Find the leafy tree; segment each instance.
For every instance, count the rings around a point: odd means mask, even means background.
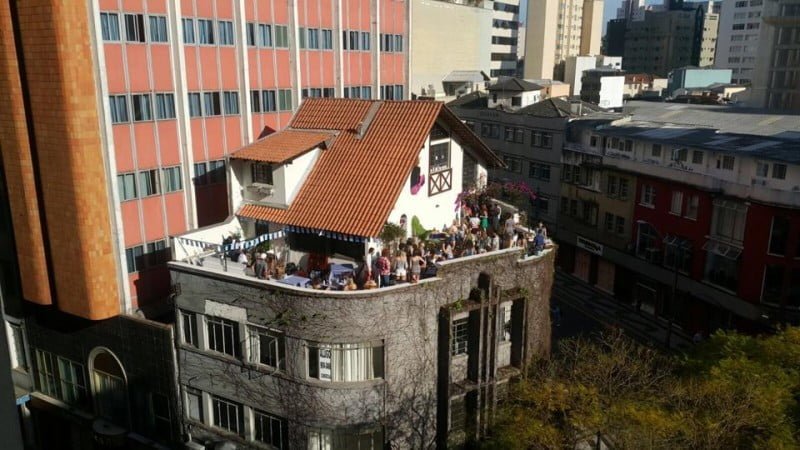
[[[581,338],[562,342],[551,360],[542,362],[531,370],[510,392],[509,397],[499,411],[490,437],[482,446],[488,449],[572,449],[588,444],[598,432],[616,449],[796,449],[800,443],[798,425],[800,418],[800,329],[790,328],[773,336],[756,337],[720,332],[698,347],[692,354],[680,357],[661,354],[631,341],[619,333],[603,334],[594,339]]]

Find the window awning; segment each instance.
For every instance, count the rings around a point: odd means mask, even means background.
[[[719,256],[734,260],[738,259],[742,251],[742,248],[710,239],[706,242],[702,248],[709,253],[713,253]]]

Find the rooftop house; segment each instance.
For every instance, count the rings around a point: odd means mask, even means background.
[[[364,257],[369,248],[393,247],[379,238],[388,221],[407,231],[441,229],[460,218],[462,196],[485,185],[487,169],[504,163],[442,103],[430,101],[379,101],[340,99],[306,99],[287,127],[239,150],[230,157],[229,183],[234,214],[226,222],[174,237],[174,260],[170,264],[179,325],[177,348],[181,367],[179,381],[186,408],[184,418],[195,447],[226,441],[243,446],[266,445],[271,448],[360,449],[449,447],[485,435],[488,417],[510,381],[530,362],[549,353],[549,300],[555,252],[548,248],[529,257],[524,248],[514,246],[432,263],[436,272],[416,283],[399,283],[378,289],[359,290],[337,289],[336,276],[354,269],[346,263]],[[266,245],[287,269],[293,264],[310,274],[321,257],[331,282],[327,286],[309,285],[309,277],[296,275],[261,280],[248,274],[244,266],[224,256],[229,251]],[[434,246],[436,235],[426,241]]]
[[[504,109],[509,111],[519,109],[538,102],[542,99],[542,94],[545,88],[537,84],[518,78],[509,77],[501,80],[494,84],[490,85],[487,89],[489,93],[488,107]]]

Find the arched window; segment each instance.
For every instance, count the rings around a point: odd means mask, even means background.
[[[128,426],[128,406],[127,383],[124,371],[117,358],[110,351],[103,349],[95,349],[90,357],[90,362],[93,394],[97,415],[113,423],[124,426]]]

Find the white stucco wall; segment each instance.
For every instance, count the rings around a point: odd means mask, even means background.
[[[622,107],[623,103],[625,76],[604,76],[601,78],[600,99],[599,106],[605,108],[617,108]]]
[[[462,183],[463,169],[463,149],[456,139],[450,139],[450,167],[452,171],[452,188],[448,191],[431,196],[428,195],[430,183],[429,162],[429,155],[430,139],[428,139],[420,153],[419,160],[421,172],[425,177],[425,183],[416,195],[411,195],[411,182],[409,173],[401,192],[388,219],[391,222],[399,224],[402,215],[407,214],[407,234],[410,235],[412,217],[416,215],[425,229],[441,229],[443,225],[449,226],[454,218],[457,218],[456,199],[463,189]],[[477,176],[486,179],[486,166],[479,160]],[[441,140],[437,140],[433,143],[444,142]]]
[[[479,70],[489,73],[491,64],[492,11],[491,2],[487,2],[488,9],[432,0],[410,0],[411,13],[409,58],[410,62],[409,89],[412,94],[421,94],[422,89],[432,85],[438,98],[445,96],[441,80],[453,70]]]
[[[260,197],[255,192],[246,190],[248,185],[252,184],[252,161],[245,161],[232,159],[230,165],[231,175],[231,198],[235,210],[245,200],[264,202],[276,205],[289,205],[296,195],[313,167],[321,152],[318,147],[283,165],[273,165],[273,188],[272,195]]]

